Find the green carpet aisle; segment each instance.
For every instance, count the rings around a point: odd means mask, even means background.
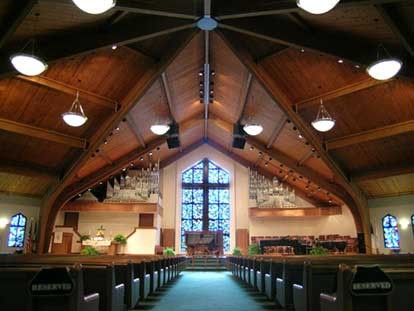
[[[229,272],[183,272],[180,278],[170,286],[151,297],[148,302],[140,306],[140,310],[169,311],[195,311],[208,311],[212,310],[217,311],[229,311],[240,310],[247,311],[276,309],[273,303],[266,300],[265,297],[243,284],[236,281]]]

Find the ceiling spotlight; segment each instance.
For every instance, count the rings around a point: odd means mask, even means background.
[[[252,136],[256,136],[260,134],[263,130],[263,128],[260,124],[254,123],[249,123],[244,125],[243,129],[248,135]]]
[[[323,14],[331,10],[338,4],[340,0],[297,0],[297,6],[302,9],[312,14]]]
[[[107,11],[112,8],[116,5],[116,0],[72,0],[77,7],[83,11],[90,14],[101,14]]]
[[[335,125],[335,121],[330,115],[327,111],[323,104],[323,102],[321,99],[321,104],[316,118],[311,124],[317,131],[322,132],[326,132],[332,129]]]
[[[169,131],[170,127],[168,124],[158,123],[156,123],[150,127],[150,129],[154,134],[159,135],[163,135],[167,133]]]
[[[304,138],[303,135],[299,133],[298,136],[299,139],[303,139]]]
[[[113,45],[111,48],[113,49],[111,50],[116,50],[117,49],[117,45]]]
[[[19,53],[14,54],[9,58],[14,68],[20,73],[27,76],[35,76],[40,74],[46,70],[48,66],[44,60],[34,54],[35,48],[35,40],[33,39],[27,43]]]
[[[402,67],[402,63],[399,59],[393,58],[385,58],[387,59],[382,59],[375,62],[370,65],[367,69],[367,73],[373,78],[377,80],[387,80],[392,78],[396,75],[398,74]]]
[[[142,157],[140,157],[140,161],[143,161],[145,159]]]
[[[342,63],[340,64],[344,63],[343,59],[339,59],[338,62],[338,63]]]
[[[76,99],[74,101],[69,111],[62,114],[62,117],[65,123],[73,127],[77,127],[81,126],[86,123],[88,119],[84,112],[79,100],[79,91],[77,91]]]

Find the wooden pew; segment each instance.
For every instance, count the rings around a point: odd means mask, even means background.
[[[275,261],[271,260],[269,263],[269,273],[265,273],[265,293],[269,300],[275,300],[276,292],[276,278],[282,278],[283,270],[283,262],[279,261]]]
[[[7,267],[5,268],[0,268],[0,305],[3,310],[36,311],[36,310],[71,311],[98,311],[99,307],[100,297],[98,293],[90,292],[91,294],[85,296],[83,272],[80,268],[70,268],[70,274],[74,281],[75,288],[71,296],[32,298],[29,293],[28,287],[30,282],[41,269],[41,267]]]

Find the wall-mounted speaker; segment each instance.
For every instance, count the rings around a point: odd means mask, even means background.
[[[242,125],[239,123],[238,123],[234,125],[233,132],[233,138],[232,147],[235,148],[240,149],[244,149],[246,141],[245,136]]]
[[[172,149],[180,147],[179,132],[179,125],[175,122],[170,125],[170,129],[167,133],[167,144],[169,149]]]

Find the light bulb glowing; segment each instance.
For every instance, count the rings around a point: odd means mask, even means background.
[[[248,124],[244,125],[243,129],[248,135],[252,136],[256,136],[260,134],[263,130],[263,127],[259,124]]]
[[[77,7],[83,11],[90,14],[101,14],[109,10],[115,6],[116,4],[116,0],[72,0]]]
[[[170,127],[169,125],[163,124],[155,124],[151,126],[150,129],[154,134],[159,135],[163,135],[167,133],[169,131]]]
[[[64,122],[70,126],[75,127],[79,127],[86,123],[86,122],[88,118],[85,116],[79,113],[75,112],[67,112],[62,114],[62,119],[63,117]]]
[[[297,6],[302,9],[312,14],[323,14],[331,10],[338,4],[340,0],[297,0]]]
[[[9,223],[8,219],[4,218],[0,218],[0,229],[4,229],[8,224]]]
[[[402,67],[402,62],[398,59],[392,58],[388,58],[390,59],[384,59],[377,61],[370,65],[367,69],[367,73],[373,78],[377,80],[387,80],[393,78],[394,76],[398,74]]]
[[[17,71],[24,75],[29,76],[35,76],[40,74],[46,70],[48,66],[42,59],[33,55],[22,53],[11,55],[10,59],[12,64]]]
[[[312,125],[317,131],[322,132],[326,132],[330,130],[334,127],[336,121],[330,118],[325,118],[327,119],[318,119],[313,121],[312,124]]]

